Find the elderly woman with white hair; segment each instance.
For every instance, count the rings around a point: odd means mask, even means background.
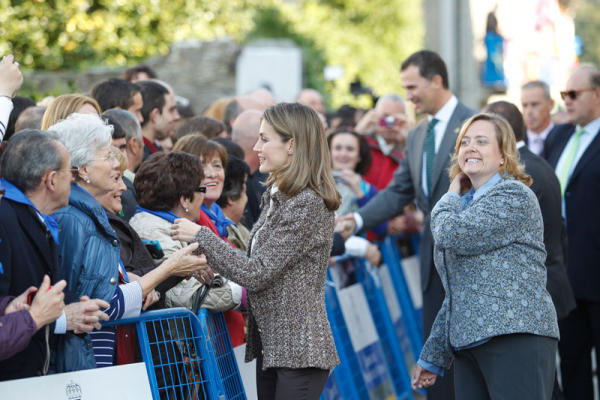
[[[82,297],[99,298],[110,302],[110,308],[105,311],[112,319],[128,318],[139,315],[144,297],[154,293],[154,287],[171,275],[190,274],[205,263],[201,258],[189,255],[197,246],[190,246],[183,249],[159,266],[136,281],[130,281],[120,259],[120,244],[116,234],[110,225],[106,213],[97,199],[114,191],[122,183],[119,171],[119,163],[111,150],[112,126],[106,124],[97,116],[76,113],[50,127],[50,131],[56,132],[70,154],[75,175],[69,199],[69,205],[54,214],[60,227],[59,245],[61,256],[61,277],[68,282],[65,294],[65,303],[77,301]],[[72,371],[114,365],[116,334],[114,328],[104,328],[89,335],[67,334],[58,347],[56,358],[56,372]],[[149,305],[153,299],[147,299],[145,306]]]

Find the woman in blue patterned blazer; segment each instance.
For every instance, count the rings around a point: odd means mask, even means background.
[[[440,375],[454,363],[456,397],[462,399],[550,399],[554,380],[558,330],[556,314],[550,295],[546,290],[545,250],[543,240],[543,223],[538,201],[530,189],[531,177],[525,174],[519,162],[514,136],[508,123],[499,115],[479,114],[465,122],[457,139],[454,158],[450,171],[450,188],[434,207],[431,216],[431,224],[435,245],[435,264],[445,289],[445,299],[422,351],[413,378],[413,388],[430,387]]]

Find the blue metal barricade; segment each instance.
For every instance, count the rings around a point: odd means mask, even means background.
[[[360,259],[353,259],[355,273],[358,281],[363,286],[376,329],[383,348],[389,372],[392,377],[395,391],[398,399],[412,399],[409,369],[412,365],[406,366],[405,356],[401,347],[401,337],[398,336],[387,305],[381,285],[380,278],[376,269],[369,269],[364,260]]]
[[[326,307],[331,328],[338,354],[340,358],[340,363],[334,370],[330,376],[321,399],[332,400],[341,398],[346,400],[363,399],[368,399],[369,395],[361,370],[359,362],[351,341],[334,285],[332,281],[330,271],[327,272],[328,280],[325,290]]]
[[[245,395],[233,353],[227,330],[221,317],[204,313],[202,321],[187,308],[171,308],[145,312],[135,318],[106,322],[104,326],[128,324],[135,324],[142,357],[145,363],[154,400],[163,399],[175,400],[200,399],[220,400],[231,399],[245,399]]]
[[[212,358],[217,366],[218,375],[216,381],[222,387],[218,388],[225,394],[225,398],[231,400],[245,400],[246,396],[228,331],[225,319],[223,313],[210,311],[206,309],[202,309],[197,313],[206,336],[210,344],[209,349]]]
[[[423,345],[421,319],[420,314],[415,308],[413,304],[403,271],[401,263],[401,256],[392,238],[388,237],[381,243],[380,248],[383,260],[388,267],[390,277],[393,283],[395,290],[402,312],[402,320],[407,333],[409,337],[413,353],[417,358],[420,353]]]

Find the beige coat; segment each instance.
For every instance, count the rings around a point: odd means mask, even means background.
[[[247,342],[246,361],[256,358],[261,340],[263,349],[263,368],[279,367],[296,368],[314,367],[324,369],[331,369],[339,363],[325,307],[324,292],[327,265],[333,238],[334,212],[327,209],[323,200],[311,190],[307,189],[288,199],[278,191],[272,195],[268,189],[263,196],[263,210],[251,233],[248,256],[234,250],[217,237],[207,227],[202,227],[197,236],[200,245],[199,250],[207,256],[208,263],[218,272],[247,289],[250,313]]]

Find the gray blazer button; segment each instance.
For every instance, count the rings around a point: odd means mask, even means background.
[[[262,333],[262,329],[260,328],[258,328],[258,332],[261,333]]]
[[[116,284],[117,282],[116,278],[115,277],[111,277],[109,282],[112,284]]]

